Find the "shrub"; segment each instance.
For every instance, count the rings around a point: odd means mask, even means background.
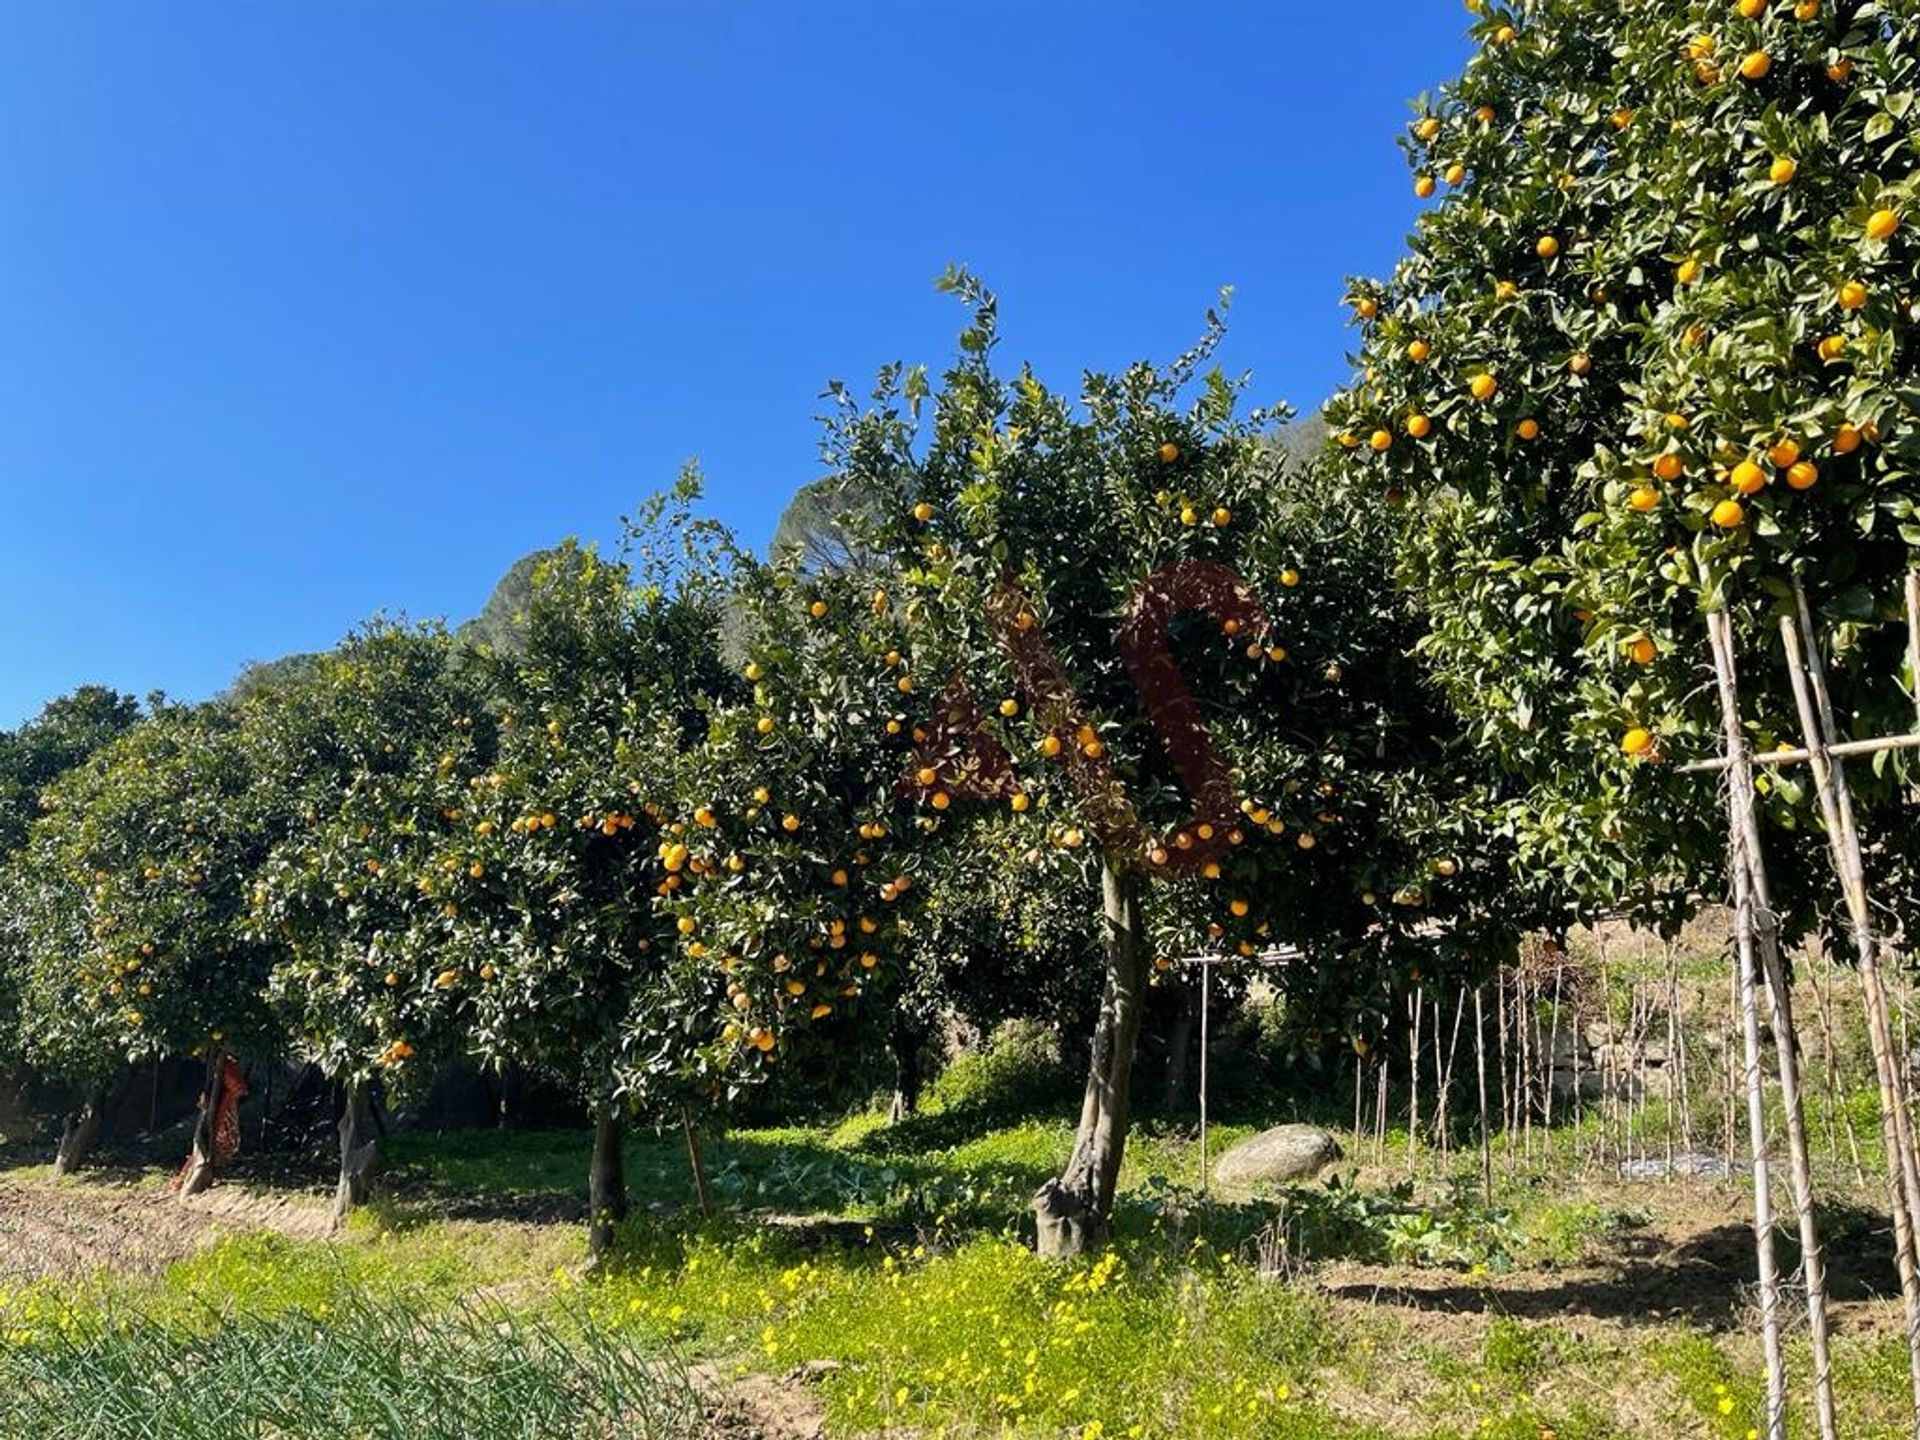
[[[1052,1105],[1071,1088],[1055,1035],[1044,1026],[1032,1021],[1007,1021],[997,1028],[979,1051],[956,1058],[936,1080],[931,1096],[941,1109],[1013,1114]]]

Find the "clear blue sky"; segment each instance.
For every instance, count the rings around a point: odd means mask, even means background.
[[[1458,72],[1467,52],[1464,8],[1428,0],[1313,5],[1185,0],[698,0],[271,0],[55,0],[0,9],[0,571],[0,728],[82,681],[198,699],[219,691],[244,661],[326,646],[374,611],[466,618],[517,555],[570,534],[610,539],[620,515],[698,456],[714,512],[761,545],[793,487],[815,475],[817,395],[829,377],[863,380],[886,359],[944,361],[962,313],[929,284],[949,260],[969,264],[1001,293],[1009,360],[1030,357],[1055,378],[1179,350],[1223,283],[1237,287],[1229,366],[1255,370],[1258,395],[1312,407],[1345,373],[1342,275],[1385,271],[1401,248],[1415,205],[1394,139],[1412,97]]]

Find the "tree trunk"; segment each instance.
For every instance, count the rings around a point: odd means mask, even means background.
[[[601,1259],[612,1249],[619,1224],[628,1215],[628,1199],[624,1174],[624,1124],[618,1109],[608,1104],[595,1111],[594,1134],[589,1181],[589,1251],[595,1262]]]
[[[683,1105],[681,1109],[681,1119],[698,1208],[703,1219],[710,1219],[713,1213],[709,1183],[704,1162],[701,1135],[689,1109]]]
[[[54,1162],[55,1173],[62,1175],[73,1174],[91,1153],[99,1138],[108,1096],[104,1090],[96,1090],[88,1093],[78,1109],[69,1114],[64,1123]]]
[[[215,1163],[215,1133],[225,1051],[217,1048],[209,1054],[191,1142],[189,1161],[180,1179],[179,1192],[182,1196],[198,1195],[213,1184]]]
[[[1069,1258],[1099,1249],[1110,1236],[1112,1206],[1128,1127],[1131,1071],[1138,1036],[1147,972],[1136,878],[1103,859],[1101,871],[1104,911],[1105,982],[1074,1151],[1063,1174],[1045,1185],[1034,1198],[1039,1253],[1050,1258]]]
[[[1168,1042],[1168,1054],[1163,1109],[1169,1114],[1179,1114],[1189,1102],[1186,1090],[1191,1063],[1195,1025],[1194,1005],[1186,987],[1178,986],[1178,1005]]]
[[[889,1111],[888,1124],[896,1124],[916,1113],[922,1087],[922,1058],[926,1037],[923,1028],[897,1013],[889,1029],[889,1048],[895,1071],[895,1085]]]
[[[349,1080],[346,1084],[341,1114],[338,1124],[340,1168],[332,1219],[337,1230],[354,1208],[368,1201],[380,1159],[380,1133],[367,1083],[362,1080]]]

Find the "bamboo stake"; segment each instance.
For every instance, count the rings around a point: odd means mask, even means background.
[[[1419,1143],[1419,1082],[1422,1003],[1423,989],[1417,985],[1408,1000],[1411,1013],[1410,1044],[1410,1079],[1407,1170],[1410,1179],[1415,1173]]]
[[[1356,1050],[1353,1055],[1355,1081],[1354,1086],[1354,1115],[1353,1130],[1356,1146],[1360,1143],[1362,1133],[1364,1062]]]
[[[1920,732],[1833,743],[1825,747],[1828,755],[1834,757],[1847,757],[1887,751],[1920,748]],[[1767,766],[1803,763],[1810,761],[1810,751],[1804,747],[1780,749],[1749,754],[1749,763]],[[1708,773],[1723,772],[1729,768],[1724,756],[1688,762],[1677,767],[1677,773]]]
[[[1496,971],[1496,1008],[1498,1016],[1498,1037],[1502,1118],[1502,1137],[1508,1165],[1512,1163],[1516,1125],[1512,1104],[1512,1067],[1510,1061],[1508,1036],[1509,1008],[1507,996],[1507,968],[1503,967]]]
[[[1479,1112],[1479,1143],[1484,1203],[1491,1208],[1493,1201],[1491,1149],[1489,1127],[1483,993],[1485,985],[1475,985],[1473,993],[1476,1020],[1475,1041]]]
[[[1846,901],[1881,1101],[1883,1146],[1886,1152],[1890,1207],[1894,1221],[1896,1258],[1906,1308],[1910,1369],[1916,1420],[1920,1424],[1920,1252],[1916,1252],[1916,1198],[1920,1190],[1901,1070],[1887,1014],[1887,994],[1879,963],[1877,938],[1873,934],[1862,859],[1843,765],[1821,741],[1833,733],[1833,712],[1818,647],[1811,643],[1811,613],[1803,589],[1795,586],[1799,625],[1791,615],[1782,618],[1781,626],[1798,716],[1812,757],[1811,766],[1829,839],[1830,855]]]
[[[1386,1118],[1388,1099],[1388,1068],[1383,1059],[1377,1068],[1374,1126],[1375,1132],[1375,1166],[1384,1166],[1384,1153]]]
[[[1774,1251],[1771,1193],[1760,1048],[1755,898],[1743,813],[1751,806],[1752,778],[1745,760],[1747,751],[1739,720],[1728,617],[1722,610],[1707,615],[1730,770],[1730,871],[1735,904],[1735,933],[1749,1134],[1754,1191],[1754,1225],[1763,1346],[1767,1372],[1766,1432],[1770,1440],[1786,1440],[1786,1381],[1781,1343],[1779,1282]]]
[[[1920,569],[1909,569],[1905,578],[1905,600],[1908,628],[1908,645],[1907,650],[1911,690],[1916,712],[1916,722],[1920,724]]]
[[[1564,964],[1561,957],[1557,956],[1554,971],[1552,1007],[1547,1048],[1547,1069],[1544,1098],[1544,1125],[1550,1135],[1552,1130],[1554,1115],[1554,1073],[1557,1066],[1563,988]]]

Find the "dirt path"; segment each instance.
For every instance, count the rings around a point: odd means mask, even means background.
[[[151,1274],[226,1235],[265,1228],[306,1239],[326,1235],[328,1215],[323,1201],[305,1196],[268,1196],[223,1186],[185,1201],[152,1183],[111,1183],[96,1179],[60,1180],[43,1170],[0,1174],[0,1278],[14,1281],[88,1273],[104,1268],[131,1274]]]

